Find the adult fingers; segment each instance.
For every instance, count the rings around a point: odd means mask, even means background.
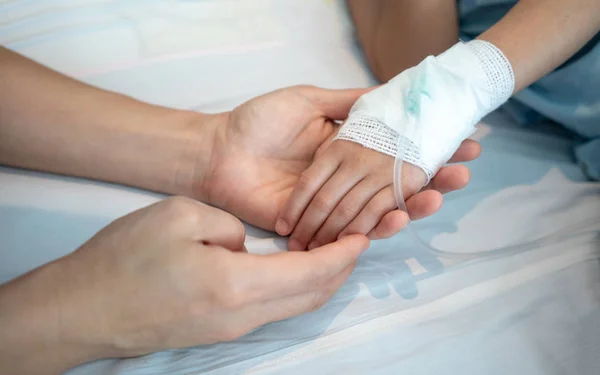
[[[164,200],[158,204],[163,215],[153,216],[153,220],[158,220],[163,221],[163,225],[169,224],[178,230],[183,231],[191,235],[194,240],[204,244],[220,246],[233,251],[245,251],[244,243],[245,239],[245,229],[241,221],[232,215],[220,209],[206,205],[193,199],[181,197],[173,197]]]
[[[327,89],[311,86],[301,86],[300,89],[305,96],[319,109],[324,116],[336,120],[342,120],[346,119],[352,106],[360,97],[373,89],[374,88],[367,88],[345,89],[337,90]]]
[[[330,280],[349,266],[355,263],[359,256],[368,248],[369,244],[367,237],[360,235],[352,235],[343,239],[308,252],[285,252],[269,255],[233,254],[228,263],[227,269],[234,281],[236,294],[243,297],[246,302],[258,302],[292,296],[317,290],[323,286]]]
[[[234,316],[230,317],[226,316],[224,318],[227,322],[224,337],[219,338],[222,340],[233,340],[246,334],[252,330],[265,324],[282,320],[315,310],[324,305],[336,292],[343,284],[354,268],[354,263],[349,265],[320,288],[299,294],[252,303],[244,306],[240,309],[234,311]]]
[[[321,287],[317,289],[297,295],[267,301],[259,304],[255,311],[255,316],[258,320],[259,326],[268,323],[285,319],[305,313],[317,310],[328,302],[345,282],[354,269],[355,263],[352,263],[334,276]]]

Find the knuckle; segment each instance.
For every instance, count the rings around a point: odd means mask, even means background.
[[[374,219],[381,218],[382,215],[383,217],[383,211],[385,210],[384,205],[385,202],[379,201],[372,201],[363,209],[363,213],[364,213],[366,218],[370,219]]]
[[[343,200],[338,206],[336,209],[337,212],[335,214],[342,219],[347,220],[353,219],[357,212],[357,208],[356,205],[348,200]]]
[[[305,171],[305,172],[301,173],[297,183],[297,188],[302,192],[310,191],[314,184],[314,179],[310,174]]]
[[[373,159],[369,152],[372,150],[363,148],[357,152],[353,152],[349,153],[348,159],[348,163],[353,169],[367,166],[373,163]],[[349,148],[356,147],[357,144],[353,143],[348,144],[343,146]]]
[[[330,212],[333,207],[335,203],[335,201],[330,197],[326,194],[322,193],[320,193],[315,196],[314,201],[315,208],[320,211],[325,211]]]

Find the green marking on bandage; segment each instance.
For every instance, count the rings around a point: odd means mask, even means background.
[[[429,76],[425,74],[421,74],[416,80],[414,84],[408,94],[407,99],[407,110],[410,115],[417,115],[420,113],[421,105],[421,96],[425,96],[431,99],[431,95],[428,90],[429,86]]]

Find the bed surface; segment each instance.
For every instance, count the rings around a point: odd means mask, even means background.
[[[572,141],[559,132],[517,127],[499,113],[487,118],[474,136],[481,141],[484,151],[480,159],[469,164],[474,179],[467,189],[448,195],[441,213],[413,225],[435,247],[449,251],[479,251],[529,240],[584,221],[597,232],[543,244],[525,253],[486,261],[463,263],[439,259],[414,247],[405,233],[388,240],[374,242],[342,289],[326,306],[316,312],[263,327],[235,342],[163,352],[133,359],[100,361],[74,369],[69,374],[317,374],[564,374],[597,374],[600,367],[600,217],[600,185],[585,182],[571,155]],[[86,1],[15,1],[0,1],[0,43],[60,71],[94,85],[162,105],[212,112],[230,109],[249,98],[283,86],[308,83],[331,88],[366,86],[373,83],[353,38],[352,29],[340,2],[323,0]],[[70,252],[115,218],[164,198],[160,195],[116,185],[0,167],[0,283]],[[262,253],[284,250],[285,240],[248,226],[247,249]]]

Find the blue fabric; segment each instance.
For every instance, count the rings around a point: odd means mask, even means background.
[[[268,325],[240,339],[225,343],[160,352],[138,358],[98,361],[72,370],[68,375],[128,374],[209,374],[213,375],[330,374],[426,374],[497,375],[598,374],[600,355],[599,240],[588,238],[490,261],[451,265],[412,245],[406,232],[388,240],[374,242],[343,287],[325,307],[309,314]],[[0,36],[14,49],[97,86],[162,105],[189,108],[193,106],[211,112],[230,109],[245,98],[283,86],[301,83],[340,88],[368,85],[369,74],[355,57],[354,39],[338,30],[327,0],[252,1],[252,10],[236,13],[232,3],[215,0],[192,1],[29,0],[0,4]],[[466,189],[446,195],[443,208],[438,214],[413,224],[422,238],[438,247],[454,251],[487,249],[493,246],[529,240],[600,213],[600,201],[587,193],[583,174],[570,155],[574,142],[549,130],[520,128],[497,112],[485,121],[493,126],[481,141],[484,152],[479,159],[469,164],[474,178]],[[0,283],[73,250],[110,221],[159,198],[152,194],[114,185],[0,168]],[[273,6],[279,12],[268,20],[280,23],[283,35],[270,34],[271,23],[257,22],[242,32],[236,27],[259,15],[274,13]],[[561,270],[545,269],[544,261],[565,256],[586,250],[593,254],[587,257],[578,256]],[[369,323],[398,312],[397,324],[373,329]],[[334,342],[317,343],[357,326],[360,334]],[[224,50],[214,50],[215,36],[231,34],[236,34]],[[407,321],[403,312],[429,305],[429,317],[417,313]],[[454,298],[436,310],[430,305],[456,293],[465,293],[468,298]],[[269,239],[269,234],[257,233],[247,240],[252,251],[252,238]],[[190,26],[183,32],[167,33],[183,23]],[[513,288],[494,293],[505,282]],[[531,278],[520,282],[514,272]],[[587,142],[583,136],[579,144],[583,148]],[[248,49],[250,39],[257,49]],[[488,286],[498,278],[503,282]],[[271,361],[271,368],[260,368]]]
[[[600,179],[600,34],[598,34],[568,61],[551,73],[515,95],[503,108],[521,124],[531,124],[546,120],[557,122],[574,133],[581,141],[575,146],[574,155],[588,177],[596,180]],[[502,18],[517,1],[511,0],[458,0],[461,39],[470,41]]]

